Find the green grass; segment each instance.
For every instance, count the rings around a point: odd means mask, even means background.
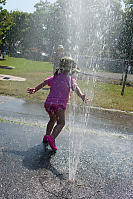
[[[42,90],[42,89],[33,95],[27,95],[26,91],[28,87],[34,87],[38,85],[40,83],[47,77],[51,75],[52,75],[52,64],[47,62],[41,62],[28,60],[21,58],[19,58],[7,57],[7,60],[3,61],[0,62],[0,65],[11,66],[15,67],[16,68],[11,70],[5,69],[0,69],[0,74],[5,74],[17,76],[26,78],[26,81],[22,82],[14,81],[0,81],[0,94],[3,95],[8,95],[23,98],[26,100],[35,101],[43,101],[45,100],[47,96],[49,91],[46,89],[47,90]],[[121,92],[122,86],[118,85],[103,83],[96,82],[94,85],[94,97],[92,102],[92,106],[96,106],[99,107],[117,109],[127,111],[133,111],[133,88],[129,87],[125,87],[125,92],[124,96],[121,96]],[[87,90],[88,94],[86,93],[89,98],[89,87],[91,87],[91,81],[89,85],[85,80],[83,81],[79,80],[78,82],[80,87],[81,87],[81,90]],[[80,101],[82,100],[78,99],[78,103],[82,102]],[[73,98],[72,96],[71,101]]]
[[[26,92],[27,88],[30,87],[34,87],[38,85],[40,83],[47,77],[51,75],[52,75],[52,67],[51,63],[46,62],[42,62],[27,60],[23,58],[18,58],[8,57],[7,60],[3,61],[0,62],[0,65],[11,66],[15,67],[16,68],[11,70],[5,69],[0,69],[0,74],[6,74],[26,78],[26,81],[22,82],[16,81],[0,81],[0,94],[3,95],[8,95],[26,99],[26,100],[30,100],[34,101],[43,100],[45,99],[49,91],[41,90],[34,95],[30,95],[30,97]]]
[[[122,86],[118,85],[108,84],[104,83],[97,83],[95,87],[95,96],[93,102],[96,105],[94,106],[99,106],[100,103],[100,106],[106,108],[117,109],[125,111],[133,111],[133,88],[129,87],[127,87],[125,88],[125,92],[124,96],[121,96],[121,94]]]

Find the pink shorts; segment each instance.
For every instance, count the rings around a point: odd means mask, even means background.
[[[49,114],[53,114],[58,111],[61,110],[65,110],[65,107],[63,105],[55,104],[49,104],[45,103],[44,106],[46,110]]]

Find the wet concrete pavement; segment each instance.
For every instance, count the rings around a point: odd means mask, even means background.
[[[66,198],[67,199],[90,199],[133,199],[133,133],[133,116],[126,114],[91,110],[88,124],[88,128],[85,134],[85,137],[76,174],[76,178],[74,182],[69,181],[69,160],[69,137],[66,127],[62,132],[57,139],[58,150],[56,154],[52,154],[50,149],[46,150],[42,143],[42,139],[48,119],[48,117],[43,108],[43,104],[29,104],[20,99],[17,100],[13,98],[0,96],[0,103],[0,168],[0,199],[60,199]],[[80,115],[77,114],[77,123],[80,119]]]

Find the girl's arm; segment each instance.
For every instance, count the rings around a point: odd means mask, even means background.
[[[45,81],[43,82],[36,87],[34,88],[29,88],[27,89],[27,93],[32,94],[33,94],[42,88],[47,85],[47,82]]]
[[[47,82],[45,81],[43,82],[36,87],[35,88],[35,92],[36,92],[42,88],[47,85]]]
[[[85,95],[86,94],[83,94],[78,86],[79,85],[77,85],[74,91],[75,91],[78,96],[83,100],[83,102],[87,103],[88,101],[88,100]]]
[[[79,97],[84,101],[85,99],[85,95],[83,94],[78,86],[76,86],[75,90],[74,90]]]

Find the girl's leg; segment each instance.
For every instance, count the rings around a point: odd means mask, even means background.
[[[49,113],[50,120],[49,121],[47,125],[46,131],[46,135],[50,135],[54,126],[56,122],[57,121],[56,116],[55,114],[51,114]]]
[[[65,110],[60,110],[55,113],[57,122],[57,124],[54,128],[51,136],[55,139],[59,134],[64,126],[65,126]]]

